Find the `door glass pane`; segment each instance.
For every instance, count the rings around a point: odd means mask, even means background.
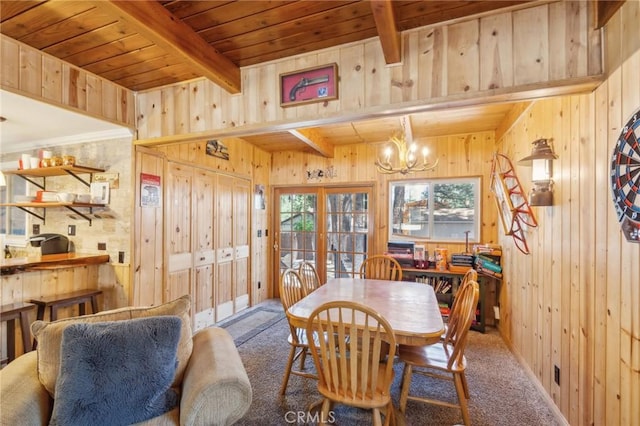
[[[317,198],[316,194],[294,193],[280,195],[280,240],[279,244],[280,252],[280,273],[288,268],[297,268],[301,262],[306,260],[315,263],[316,256],[317,236],[316,232],[317,224]]]
[[[327,278],[344,277],[352,277],[357,276],[361,264],[366,255],[367,249],[367,241],[368,221],[367,217],[368,201],[368,193],[338,193],[328,194],[326,198],[327,222]]]

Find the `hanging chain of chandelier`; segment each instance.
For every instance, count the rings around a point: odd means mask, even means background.
[[[438,165],[438,158],[435,162],[429,163],[429,148],[423,147],[420,154],[418,151],[418,145],[412,140],[410,123],[408,115],[401,118],[402,131],[396,133],[388,139],[391,144],[386,147],[382,157],[379,156],[375,162],[378,172],[385,174],[392,174],[399,173],[405,175],[411,173],[433,170]],[[398,156],[394,158],[394,150]]]

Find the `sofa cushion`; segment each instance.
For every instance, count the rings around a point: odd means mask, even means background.
[[[127,425],[156,417],[176,407],[178,403],[178,396],[170,386],[173,380],[177,364],[176,352],[181,330],[181,319],[174,316],[161,316],[129,320],[98,323],[74,323],[64,329],[61,345],[61,364],[55,392],[54,405],[50,425],[82,426],[95,424],[116,425]]]
[[[89,323],[126,320],[154,316],[162,316],[171,315],[180,317],[182,321],[181,333],[177,351],[178,365],[172,386],[179,386],[182,382],[183,375],[192,352],[192,337],[190,311],[190,296],[186,295],[167,303],[154,307],[129,307],[106,311],[95,314],[58,320],[53,322],[36,321],[31,325],[31,330],[38,343],[37,347],[38,361],[37,369],[39,379],[53,398],[60,365],[60,349],[62,334],[65,328],[72,324],[81,323]]]

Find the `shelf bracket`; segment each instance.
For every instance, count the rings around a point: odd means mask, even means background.
[[[16,206],[16,207],[33,216],[43,221],[44,222],[46,222],[46,209],[43,214],[44,215],[40,215],[35,212],[24,207],[18,206]]]
[[[88,182],[75,173],[70,170],[65,169],[65,172],[70,175],[72,176],[85,185],[85,186],[90,187],[90,182]]]
[[[43,190],[46,190],[44,178],[42,184],[31,179],[23,175],[17,175],[19,176],[23,179],[35,186]]]
[[[70,210],[81,217],[88,221],[90,226],[92,225],[92,221],[91,217],[81,212],[74,208],[69,206],[64,206],[69,210]],[[92,212],[92,208],[90,208],[89,211],[90,215]]]

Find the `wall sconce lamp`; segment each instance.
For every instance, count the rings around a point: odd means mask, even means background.
[[[553,195],[552,188],[553,184],[552,177],[552,160],[559,158],[554,152],[547,139],[539,139],[532,143],[533,147],[530,155],[519,160],[518,164],[532,167],[532,179],[533,187],[529,195],[529,204],[532,206],[549,206],[553,205]]]

